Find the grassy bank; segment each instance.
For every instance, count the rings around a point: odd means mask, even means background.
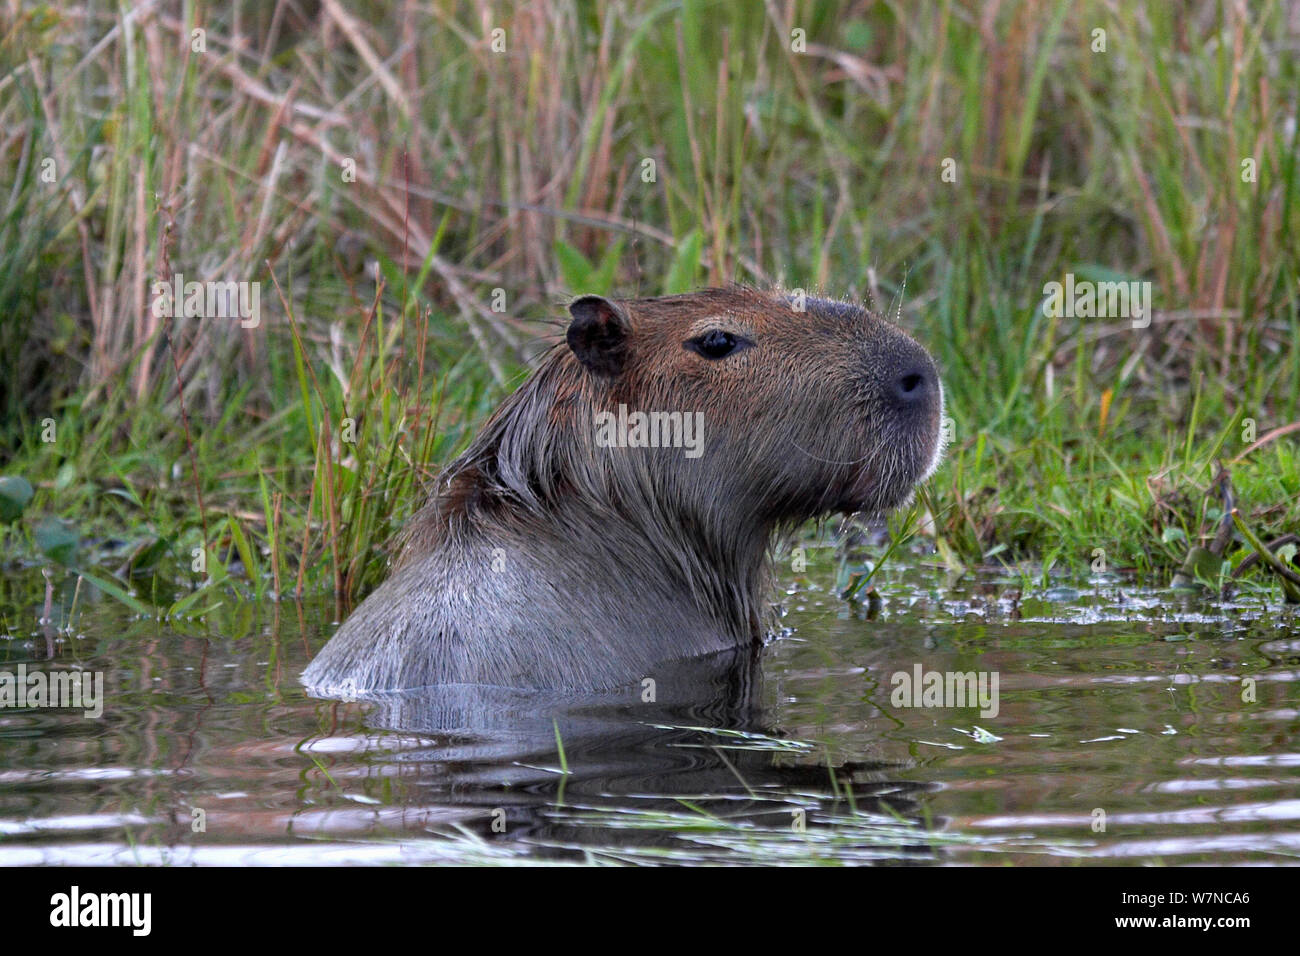
[[[350,600],[381,576],[384,548],[424,485],[522,375],[568,293],[657,294],[731,280],[800,287],[874,303],[930,345],[944,372],[952,434],[949,460],[927,487],[925,537],[949,566],[1028,561],[1074,568],[1137,568],[1159,584],[1219,526],[1221,503],[1208,497],[1217,460],[1229,461],[1240,515],[1266,540],[1298,529],[1296,435],[1274,433],[1300,417],[1300,260],[1296,138],[1300,24],[1288,3],[1111,4],[1106,2],[758,4],[672,2],[319,4],[9,5],[0,23],[0,293],[0,466],[6,478],[1,548],[10,562],[69,565],[142,612],[200,613],[233,585],[249,598],[327,587]],[[1052,317],[1043,307],[1046,283],[1075,279],[1150,281],[1154,310],[1145,328],[1124,317]],[[151,284],[185,278],[259,284],[257,325],[222,316],[157,317]]]

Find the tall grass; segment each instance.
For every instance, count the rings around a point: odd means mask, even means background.
[[[942,552],[968,563],[1027,558],[1086,567],[1100,548],[1114,565],[1164,572],[1213,520],[1203,502],[1215,459],[1245,452],[1244,419],[1264,433],[1298,418],[1296,130],[1300,20],[1290,3],[1123,4],[1096,0],[978,3],[673,2],[323,3],[311,13],[296,3],[8,5],[0,21],[0,255],[1,467],[32,479],[37,496],[4,538],[17,554],[39,553],[41,521],[71,519],[82,546],[75,563],[122,592],[170,561],[192,584],[157,599],[172,614],[199,611],[217,583],[257,596],[324,586],[351,600],[381,574],[384,545],[434,472],[518,378],[566,293],[658,294],[721,281],[775,282],[868,301],[916,331],[941,361],[955,442],[929,493]],[[1148,330],[1123,321],[1045,317],[1042,287],[1064,275],[1151,280],[1157,309]],[[1269,534],[1296,525],[1295,436],[1267,442],[1235,466],[1244,515]],[[153,315],[149,284],[172,276],[262,283],[262,323]]]

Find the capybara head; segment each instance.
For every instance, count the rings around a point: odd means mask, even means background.
[[[697,413],[702,429],[694,460],[680,448],[601,448],[616,467],[620,457],[642,460],[624,477],[654,482],[705,518],[724,511],[763,524],[786,523],[832,512],[881,512],[905,502],[916,483],[931,474],[941,455],[942,386],[932,357],[903,331],[860,307],[838,302],[734,287],[652,299],[617,301],[588,295],[571,302],[567,345],[583,374],[581,388],[595,414],[617,415],[649,414]],[[677,422],[660,417],[661,431]]]
[[[733,286],[659,298],[615,300],[587,294],[572,301],[566,337],[494,414],[470,448],[447,469],[440,492],[410,528],[403,558],[433,549],[443,534],[494,518],[517,524],[530,514],[553,525],[563,512],[603,515],[637,526],[665,551],[688,536],[701,559],[722,561],[780,527],[834,512],[880,513],[903,503],[940,460],[943,393],[935,364],[927,352],[900,329],[856,305]],[[626,540],[627,551],[641,546],[637,540]]]

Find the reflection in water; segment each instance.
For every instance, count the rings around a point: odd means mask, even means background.
[[[77,669],[105,675],[106,707],[97,721],[72,710],[0,708],[0,864],[40,862],[313,863],[580,861],[1130,863],[1291,861],[1300,850],[1299,644],[1293,611],[1261,605],[1178,601],[1109,584],[1018,595],[1022,582],[990,579],[952,588],[915,569],[882,582],[883,606],[876,620],[807,582],[787,593],[789,631],[758,655],[728,655],[666,667],[646,686],[582,698],[477,687],[444,687],[348,703],[311,699],[297,683],[302,668],[331,632],[329,607],[230,603],[199,623],[157,624],[82,593],[78,634],[35,625],[44,585],[38,575],[0,579],[0,612],[9,627],[0,643],[0,671]],[[995,717],[961,705],[899,707],[890,699],[893,675],[924,671],[997,673],[1000,699]],[[58,590],[54,616],[66,615],[73,594]]]
[[[861,765],[836,767],[834,783],[826,764],[781,762],[774,757],[810,754],[813,745],[783,739],[762,721],[760,658],[752,652],[740,652],[666,664],[651,677],[630,687],[583,695],[472,685],[451,685],[369,696],[358,715],[365,728],[341,737],[342,727],[304,744],[310,751],[354,754],[370,745],[391,746],[392,737],[372,735],[373,729],[394,732],[405,743],[399,753],[382,750],[365,772],[382,779],[400,775],[404,823],[411,823],[410,808],[423,806],[425,822],[453,820],[484,839],[526,840],[542,850],[599,845],[598,828],[583,825],[588,812],[633,810],[621,820],[620,847],[670,847],[678,842],[673,829],[631,824],[681,813],[687,805],[698,816],[723,816],[730,827],[799,832],[825,825],[839,806],[888,819],[917,811],[908,793],[918,785],[888,781],[885,769]],[[926,849],[901,844],[876,848],[884,855],[899,857]],[[332,824],[312,820],[310,824],[328,830]]]

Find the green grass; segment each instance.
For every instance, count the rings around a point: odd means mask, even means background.
[[[1162,585],[1218,517],[1205,499],[1217,461],[1242,455],[1244,418],[1260,436],[1300,418],[1300,258],[1295,129],[1300,72],[1286,3],[1251,4],[1248,20],[1223,3],[1129,5],[1037,0],[1002,5],[991,20],[979,5],[790,3],[773,15],[757,4],[631,0],[600,5],[544,0],[516,10],[472,4],[368,4],[307,20],[291,5],[231,4],[197,24],[96,3],[28,8],[0,23],[0,210],[0,471],[31,480],[36,496],[0,536],[11,563],[61,563],[92,574],[151,614],[194,615],[222,600],[330,589],[351,601],[382,576],[386,545],[431,477],[514,385],[566,293],[656,294],[730,280],[801,287],[875,303],[930,345],[943,370],[954,441],[926,496],[937,550],[950,565],[1027,562],[1086,573],[1097,557]],[[1265,540],[1296,529],[1300,475],[1292,432],[1253,450],[1231,468],[1242,518]],[[220,318],[154,320],[147,307],[150,281],[175,274],[262,283],[262,323],[254,330]],[[1148,330],[1113,320],[1046,317],[1043,286],[1066,275],[1151,281],[1157,314]],[[505,28],[506,51],[493,52],[484,24]]]

